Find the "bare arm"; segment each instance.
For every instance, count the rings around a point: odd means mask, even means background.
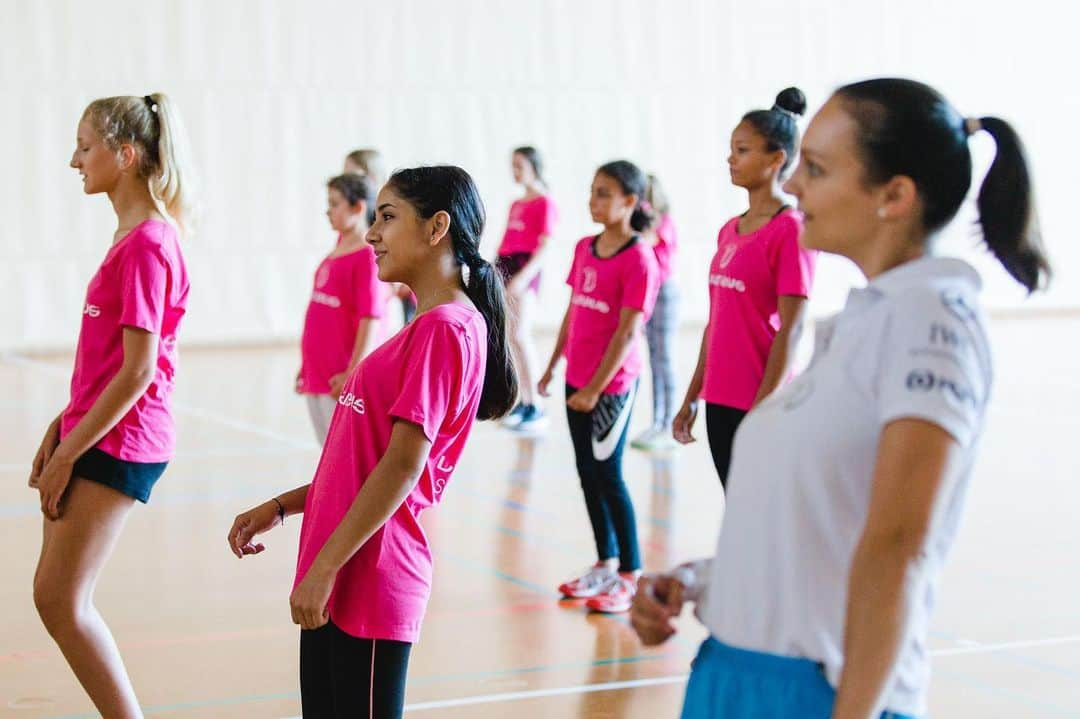
[[[363,317],[359,319],[353,351],[346,369],[330,378],[331,394],[335,397],[339,396],[346,380],[358,364],[373,348],[376,334],[375,330],[376,318]]]
[[[709,327],[707,323],[702,335],[698,358],[694,373],[689,384],[682,406],[674,418],[672,428],[673,437],[682,444],[688,444],[696,441],[691,432],[697,416],[699,398],[702,390],[704,371],[707,360]]]
[[[538,390],[541,396],[549,396],[548,387],[555,369],[562,357],[564,353],[568,335],[569,319],[571,308],[568,306],[563,318],[557,338],[556,343],[554,347],[547,367],[541,379],[538,384]]]
[[[912,606],[918,601],[923,587],[919,582],[921,565],[925,560],[925,545],[938,512],[951,487],[952,470],[961,450],[951,435],[936,425],[919,419],[902,419],[889,423],[883,431],[878,448],[868,517],[852,560],[845,628],[844,665],[833,713],[833,719],[868,719],[881,711],[882,697],[893,677],[896,661],[906,634]]]
[[[779,387],[788,373],[792,351],[801,335],[806,303],[806,297],[788,295],[783,295],[778,298],[778,311],[781,323],[770,350],[761,383],[753,403],[754,407]]]
[[[36,483],[41,495],[42,511],[52,520],[60,517],[60,501],[69,482],[75,461],[105,436],[131,409],[151,384],[156,370],[158,335],[141,329],[124,326],[122,338],[124,359],[120,368],[84,416],[57,446],[44,466]]]
[[[316,628],[326,623],[326,606],[337,572],[386,522],[401,506],[420,477],[432,446],[419,425],[400,420],[395,422],[387,449],[357,494],[346,514],[316,556],[304,579],[294,592],[291,600],[294,622],[307,629]]]

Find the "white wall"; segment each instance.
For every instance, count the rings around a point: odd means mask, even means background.
[[[1000,114],[1016,122],[1029,147],[1039,184],[1043,229],[1060,274],[1053,292],[1026,305],[1080,306],[1077,245],[1066,224],[1073,195],[1080,93],[1065,72],[1077,62],[1071,21],[1049,0],[994,6],[984,0],[896,1],[727,0],[431,0],[288,2],[284,0],[0,0],[0,349],[67,347],[74,343],[85,284],[108,246],[113,218],[105,197],[83,197],[76,172],[67,168],[78,117],[90,99],[163,90],[175,96],[185,114],[204,184],[206,213],[201,233],[185,246],[194,286],[186,342],[231,342],[296,337],[314,265],[333,240],[322,213],[325,179],[338,171],[344,152],[358,146],[380,146],[393,166],[440,162],[460,163],[476,177],[489,209],[486,251],[494,253],[512,195],[508,151],[517,144],[532,143],[543,149],[563,216],[544,291],[547,324],[556,323],[566,301],[562,282],[573,241],[592,230],[585,208],[591,173],[602,162],[624,156],[659,174],[669,187],[685,249],[677,261],[687,322],[704,317],[705,271],[716,230],[725,218],[745,209],[743,195],[728,185],[724,164],[729,131],[746,110],[770,105],[777,90],[797,83],[815,108],[838,83],[883,73],[915,77],[939,86],[965,114]],[[815,304],[818,312],[837,306],[854,274],[838,262],[824,262]],[[1012,307],[1021,294],[992,262],[984,262],[988,305]],[[970,256],[974,242],[962,221],[955,226],[945,249]]]

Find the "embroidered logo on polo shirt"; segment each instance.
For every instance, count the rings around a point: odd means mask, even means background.
[[[927,369],[911,370],[906,378],[905,383],[908,390],[914,392],[929,393],[935,391],[939,391],[959,403],[969,405],[977,408],[980,403],[974,392],[967,386],[953,379],[937,375],[932,371]]]
[[[957,317],[966,322],[974,321],[976,318],[976,312],[967,302],[962,292],[956,290],[946,289],[941,292],[940,296],[942,303],[947,310]]]
[[[96,318],[100,316],[101,310],[99,306],[87,303],[84,307],[84,315],[88,316],[92,318]]]

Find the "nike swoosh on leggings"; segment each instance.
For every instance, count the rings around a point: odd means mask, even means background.
[[[634,384],[627,393],[619,394],[602,394],[593,412],[592,427],[592,448],[595,459],[602,461],[611,457],[616,448],[631,414],[636,387]]]

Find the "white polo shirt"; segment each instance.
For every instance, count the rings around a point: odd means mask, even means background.
[[[851,559],[867,518],[877,446],[885,424],[901,418],[920,418],[942,427],[962,445],[964,456],[944,512],[930,531],[920,599],[914,608],[908,637],[903,641],[896,678],[886,694],[886,709],[912,715],[924,715],[929,669],[926,640],[938,573],[956,533],[991,384],[992,369],[984,318],[976,302],[981,283],[975,269],[956,259],[925,257],[900,266],[874,279],[867,288],[853,290],[842,313],[818,323],[814,359],[802,375],[766,400],[748,415],[736,434],[723,526],[698,615],[717,639],[733,646],[779,655],[803,657],[823,664],[828,682],[837,687],[842,668],[845,615]]]

